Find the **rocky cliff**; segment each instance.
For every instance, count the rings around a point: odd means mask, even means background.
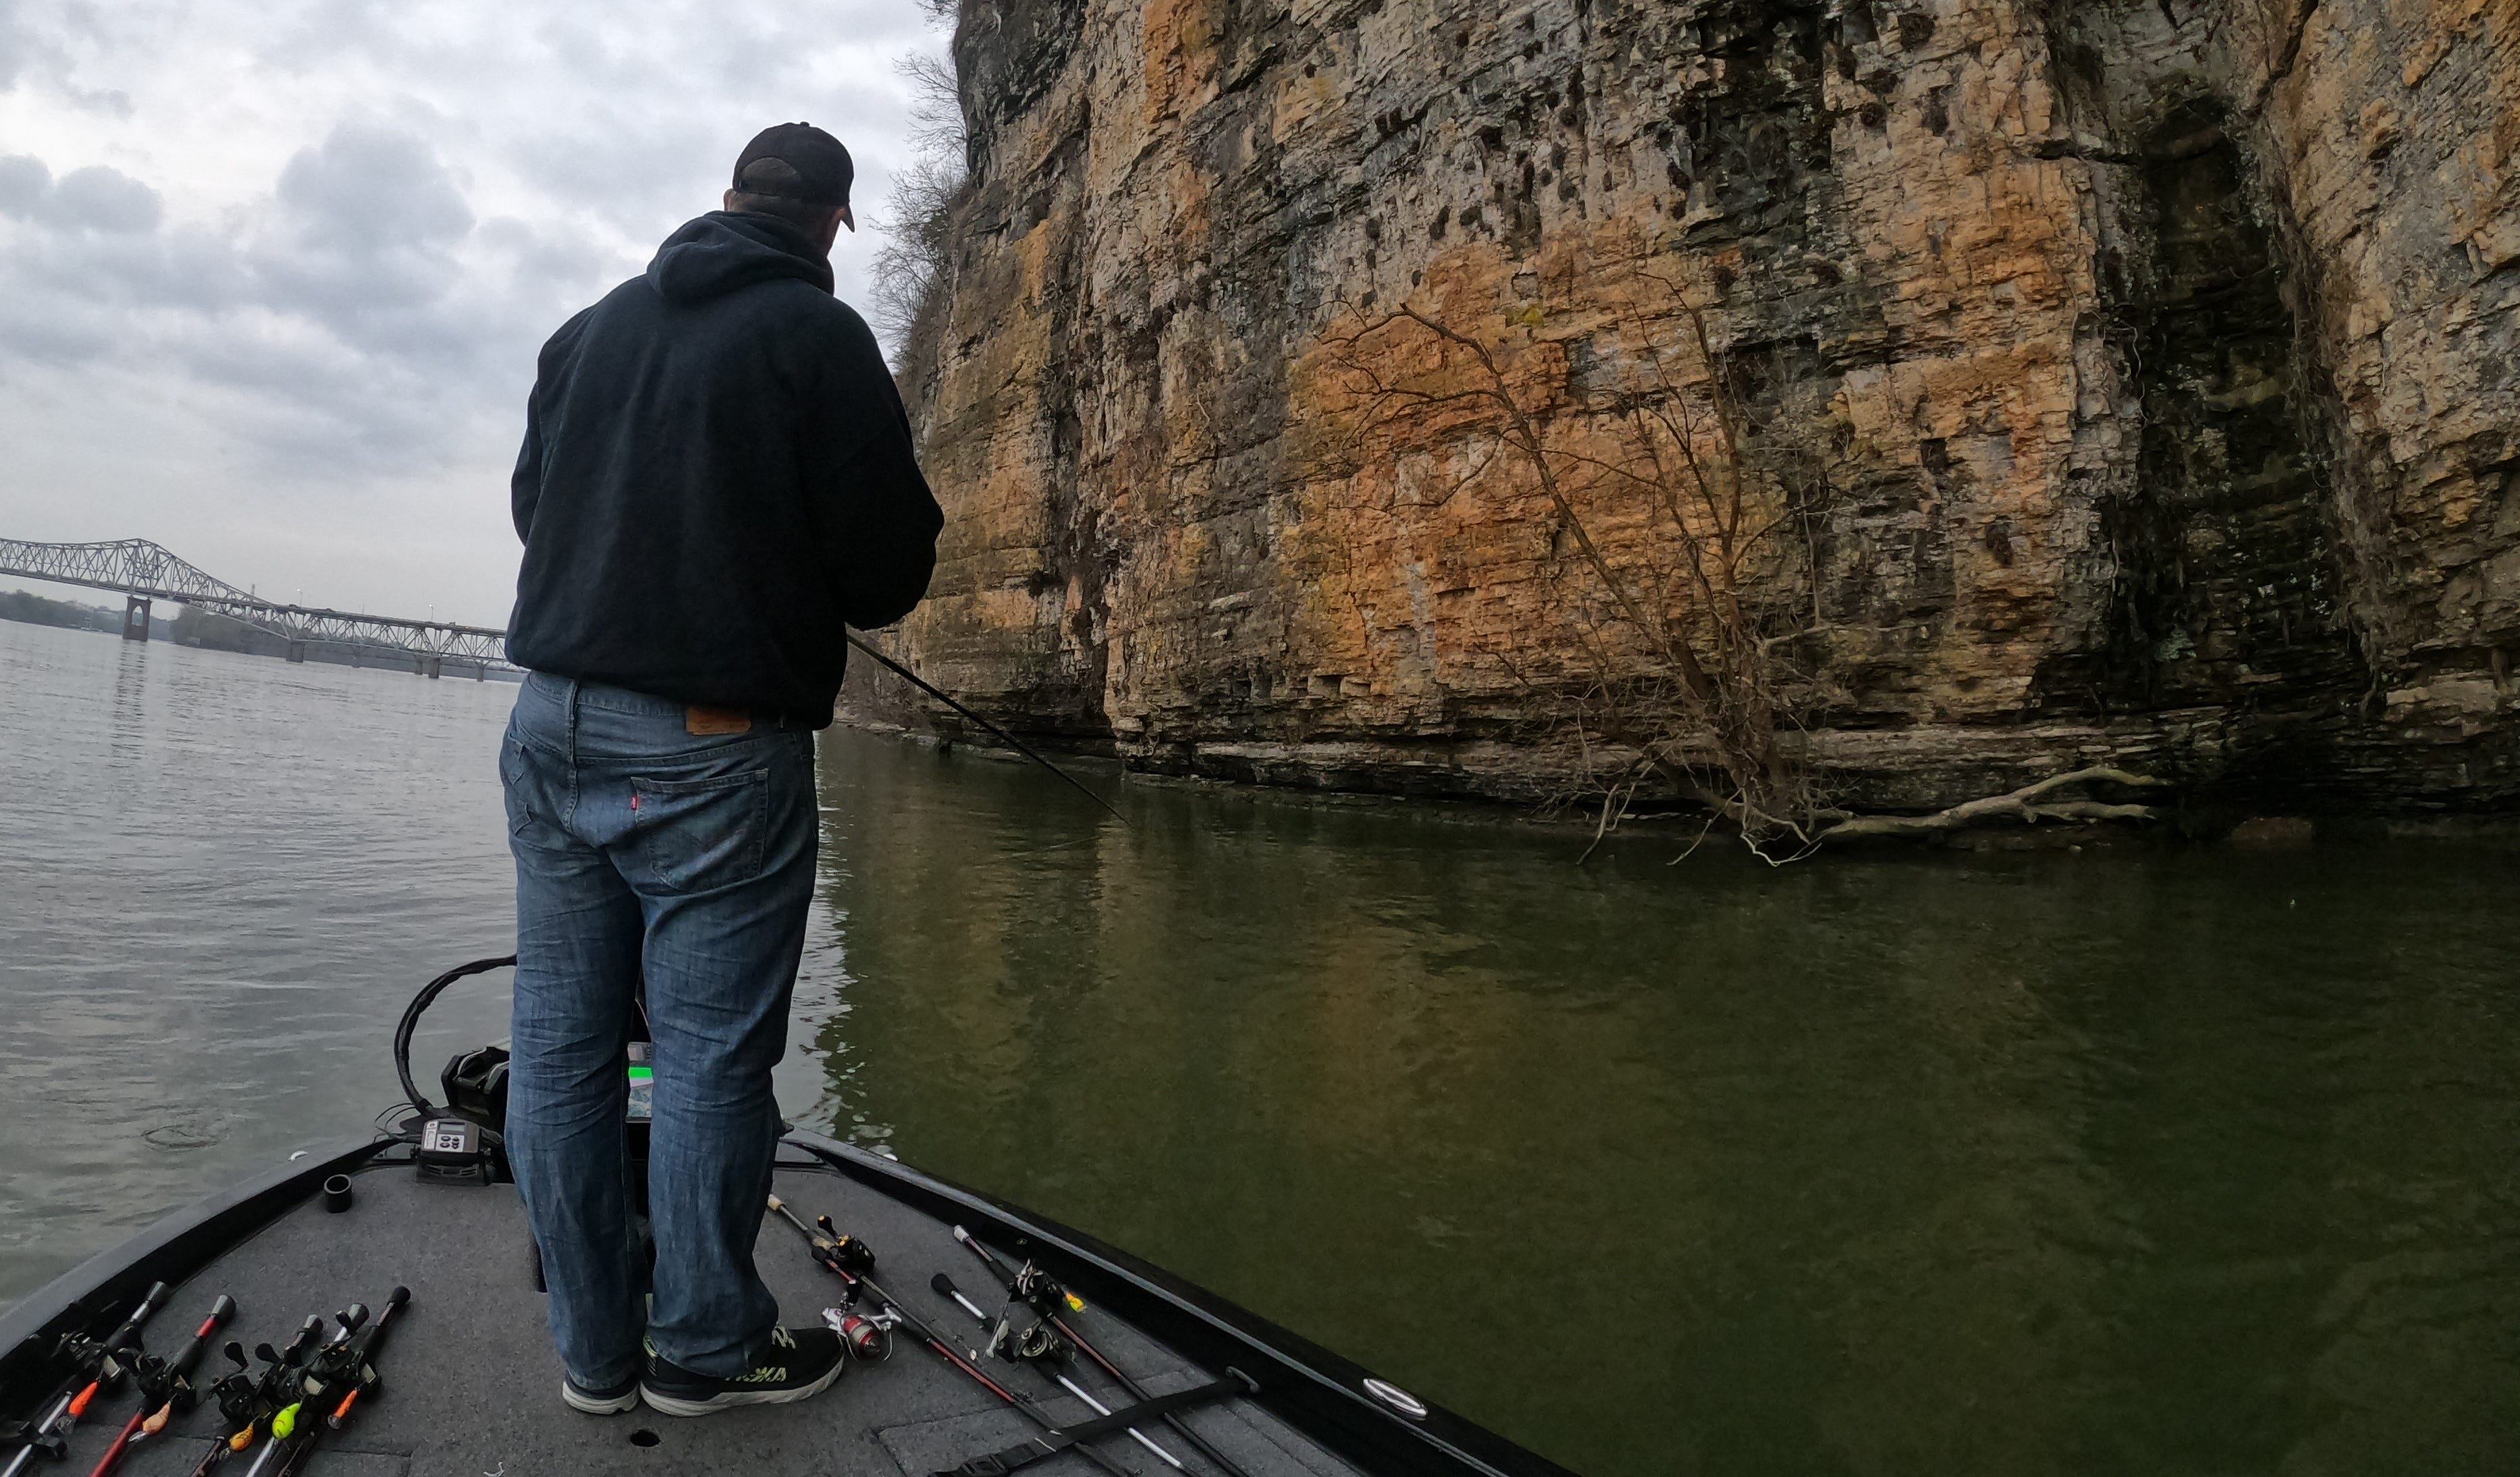
[[[2103,758],[2260,804],[2489,807],[2520,796],[2511,658],[2520,619],[2520,0],[967,0],[955,44],[971,158],[942,281],[903,373],[950,521],[934,595],[893,641],[935,680],[1004,717],[1170,772],[1408,791],[1526,795],[1557,784],[1590,738],[1568,718],[1636,657],[1567,534],[1647,526],[1609,477],[1553,502],[1507,442],[1509,402],[1568,468],[1599,465],[1659,381],[1721,431],[1729,404],[1776,548],[1762,619],[1795,657],[1796,744],[1848,798],[1888,807],[1941,804]],[[1506,399],[1387,424],[1363,413],[1355,376],[1426,370],[1426,344],[1354,336],[1403,307],[1483,345]]]

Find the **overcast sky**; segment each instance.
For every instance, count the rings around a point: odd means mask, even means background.
[[[0,0],[0,536],[64,542],[151,537],[223,579],[308,604],[504,625],[518,558],[506,496],[537,346],[566,317],[644,265],[664,234],[715,203],[742,142],[766,123],[804,118],[837,133],[858,158],[861,230],[833,251],[840,294],[862,307],[891,171],[908,161],[909,90],[895,60],[945,46],[918,0],[746,6],[685,0]]]

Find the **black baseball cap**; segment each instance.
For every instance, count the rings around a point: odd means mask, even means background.
[[[854,174],[853,160],[845,148],[835,137],[806,122],[775,124],[756,135],[740,155],[734,169],[733,188],[742,193],[793,200],[816,205],[847,206]]]

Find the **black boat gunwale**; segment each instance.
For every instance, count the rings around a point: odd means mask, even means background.
[[[19,1393],[46,1384],[57,1339],[68,1331],[98,1334],[109,1328],[153,1280],[180,1284],[316,1193],[326,1177],[361,1167],[396,1141],[366,1134],[294,1150],[284,1164],[181,1208],[61,1275],[0,1316],[0,1410],[6,1410]]]
[[[1371,1371],[1208,1290],[1083,1232],[869,1150],[809,1132],[790,1131],[782,1145],[813,1156],[811,1166],[782,1158],[783,1169],[825,1169],[949,1224],[963,1225],[982,1241],[1037,1258],[1079,1294],[1205,1368],[1241,1367],[1261,1385],[1253,1402],[1329,1452],[1373,1473],[1476,1474],[1480,1477],[1574,1477],[1565,1469],[1457,1414],[1428,1404],[1422,1416],[1404,1415],[1368,1393]],[[387,1136],[332,1141],[296,1151],[286,1164],[183,1208],[67,1272],[0,1316],[0,1392],[34,1391],[59,1373],[50,1367],[60,1334],[103,1330],[154,1280],[181,1283],[315,1195],[327,1177],[367,1167],[399,1140]]]
[[[1337,1455],[1376,1472],[1480,1473],[1484,1477],[1574,1477],[1567,1470],[1432,1403],[1414,1419],[1388,1408],[1366,1390],[1372,1372],[1200,1286],[1086,1234],[982,1192],[952,1184],[878,1153],[799,1130],[784,1141],[815,1154],[848,1177],[951,1224],[962,1224],[982,1240],[1038,1256],[1067,1286],[1206,1368],[1241,1367],[1262,1385],[1254,1402]]]

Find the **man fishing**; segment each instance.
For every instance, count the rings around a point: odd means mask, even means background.
[[[818,816],[812,733],[831,723],[849,633],[898,622],[925,594],[942,515],[916,463],[906,414],[870,330],[833,292],[829,251],[851,215],[852,160],[839,141],[807,123],[769,127],[742,151],[723,205],[670,235],[646,270],[562,326],[542,349],[512,495],[524,551],[508,652],[528,673],[500,754],[517,873],[518,941],[506,1144],[542,1256],[567,1405],[589,1413],[620,1413],[641,1402],[677,1416],[812,1397],[838,1377],[839,1336],[823,1326],[786,1328],[752,1260],[781,1126],[773,1095],[815,874]],[[652,1284],[636,1237],[625,1159],[626,1053],[643,987],[654,1073],[647,1203],[655,1244]]]

